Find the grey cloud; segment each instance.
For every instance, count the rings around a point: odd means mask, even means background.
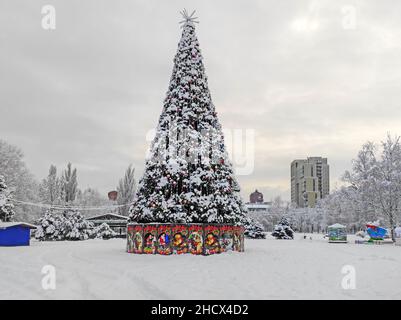
[[[342,26],[341,4],[331,1],[247,1],[243,0],[205,1],[107,0],[76,1],[52,0],[57,12],[57,30],[49,32],[40,28],[41,6],[49,2],[35,0],[5,1],[0,3],[0,137],[20,146],[26,154],[28,165],[38,178],[43,178],[51,162],[61,166],[72,160],[78,167],[81,187],[94,186],[105,192],[113,188],[129,163],[134,163],[139,177],[143,168],[147,132],[156,126],[172,68],[172,62],[180,35],[178,12],[183,8],[196,9],[200,20],[197,30],[202,50],[212,96],[224,128],[251,128],[256,130],[256,166],[253,175],[239,177],[245,197],[254,187],[266,192],[266,199],[279,194],[289,199],[289,164],[293,159],[313,155],[328,156],[331,167],[333,186],[346,168],[362,143],[367,140],[381,140],[387,131],[397,132],[401,126],[400,108],[401,38],[399,15],[401,5],[398,1],[356,0],[347,1],[347,5],[354,5],[357,11],[357,29],[345,30]],[[294,30],[294,22],[300,19],[319,23],[316,30]]]

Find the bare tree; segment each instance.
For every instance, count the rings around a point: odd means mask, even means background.
[[[117,201],[118,205],[125,205],[130,204],[133,200],[135,195],[136,185],[136,181],[134,177],[135,169],[130,165],[127,169],[123,178],[119,182],[117,189],[118,194]],[[128,206],[120,207],[119,212],[124,215],[128,215],[129,205]]]

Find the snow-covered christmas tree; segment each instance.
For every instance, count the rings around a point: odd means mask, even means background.
[[[144,223],[153,222],[189,223],[220,223],[243,224],[245,220],[245,210],[239,193],[240,189],[235,176],[225,148],[223,133],[209,90],[198,39],[195,33],[196,18],[183,11],[182,35],[174,61],[173,71],[154,139],[146,162],[144,174],[139,183],[135,203],[130,210],[131,221]]]
[[[12,199],[12,194],[7,185],[6,184],[4,177],[0,175],[0,221],[6,222],[11,221],[11,220],[14,215],[14,206],[11,201]]]

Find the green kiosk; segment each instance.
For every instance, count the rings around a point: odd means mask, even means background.
[[[337,223],[328,227],[329,244],[330,243],[347,243],[347,237],[346,226]]]

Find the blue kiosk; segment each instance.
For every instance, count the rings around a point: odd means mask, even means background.
[[[30,246],[30,237],[31,229],[36,229],[36,226],[28,223],[20,222],[0,222],[0,246]]]

